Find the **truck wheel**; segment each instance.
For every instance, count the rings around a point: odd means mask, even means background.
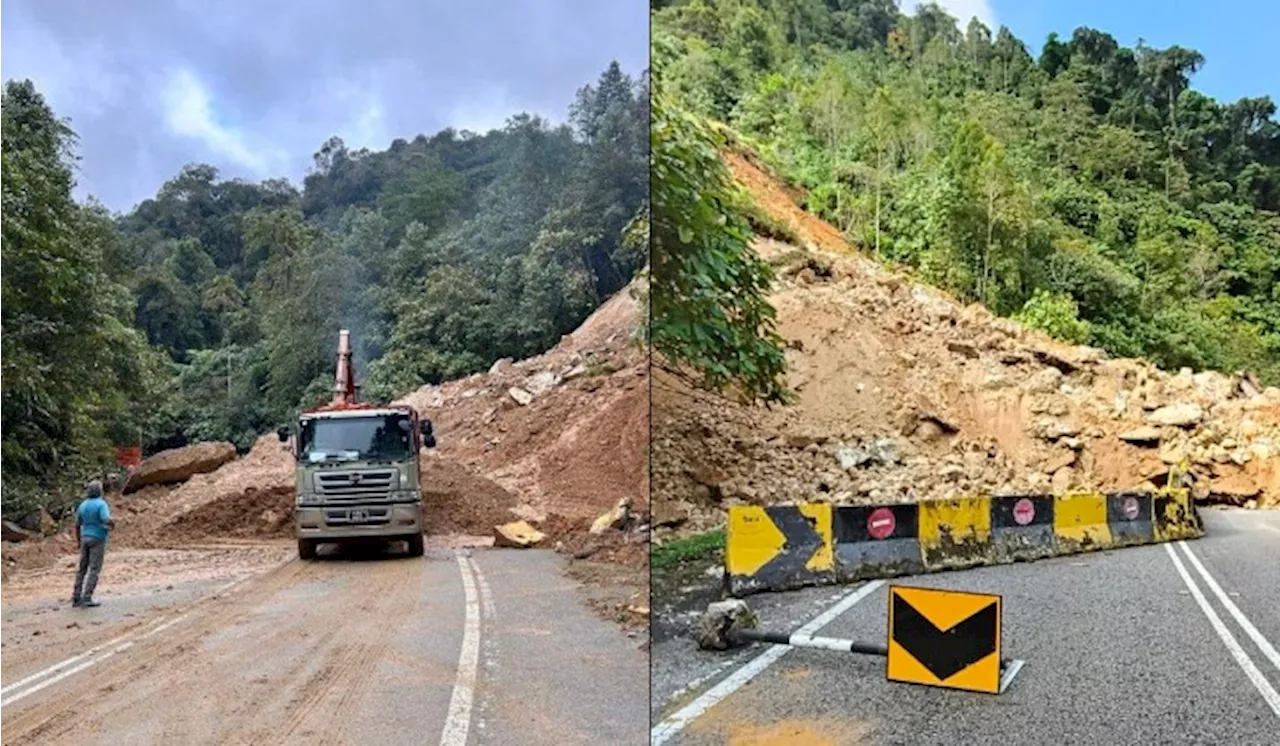
[[[406,538],[409,556],[414,557],[420,557],[424,555],[425,546],[424,545],[424,536],[420,533]]]
[[[298,539],[298,553],[301,560],[315,560],[317,553],[317,542],[313,539]]]

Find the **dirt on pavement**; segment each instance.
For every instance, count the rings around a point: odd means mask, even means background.
[[[626,568],[613,573],[581,572],[580,580],[621,593],[628,607],[647,594],[647,565],[639,565],[637,546],[647,546],[648,480],[648,368],[646,350],[635,341],[643,313],[630,287],[604,304],[574,332],[545,354],[521,362],[500,361],[487,373],[418,390],[401,399],[434,421],[439,448],[423,451],[420,472],[428,534],[490,536],[495,525],[525,519],[547,535],[545,546],[561,549],[576,562],[611,563]],[[273,433],[261,436],[246,455],[209,472],[192,474],[179,486],[147,485],[127,495],[108,495],[118,526],[112,537],[112,560],[119,567],[134,555],[121,550],[186,548],[193,543],[230,539],[263,540],[292,538],[293,458]],[[67,573],[76,552],[72,531],[65,525],[50,538],[2,544],[6,594],[15,579],[32,573],[24,582],[41,582],[52,565]],[[589,537],[592,551],[583,552],[592,520],[616,505],[621,497],[630,497],[636,517],[627,529]]]

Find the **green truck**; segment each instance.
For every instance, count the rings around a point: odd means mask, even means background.
[[[420,418],[410,406],[377,406],[359,402],[352,364],[348,329],[340,331],[337,371],[332,402],[302,413],[295,428],[283,427],[276,431],[282,444],[293,440],[292,451],[295,459],[296,527],[299,557],[313,560],[321,543],[386,542],[405,541],[411,556],[424,555],[424,524],[419,476],[420,449],[436,447],[430,419]]]

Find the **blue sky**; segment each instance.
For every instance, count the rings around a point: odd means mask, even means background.
[[[78,197],[94,195],[110,208],[124,211],[151,195],[187,163],[207,163],[218,167],[224,177],[301,179],[322,142],[338,134],[353,148],[386,149],[394,138],[434,133],[449,126],[480,131],[502,126],[508,116],[524,111],[562,122],[577,90],[598,77],[615,58],[632,77],[641,74],[648,62],[648,5],[640,0],[329,0],[119,0],[9,0],[3,4],[3,79],[30,78],[59,116],[68,118],[79,137]]]
[[[974,14],[995,31],[1003,24],[1028,45],[1029,51],[1037,57],[1048,34],[1055,31],[1066,40],[1075,28],[1086,25],[1111,34],[1121,45],[1133,48],[1140,37],[1150,46],[1161,48],[1176,45],[1196,49],[1206,58],[1206,64],[1191,82],[1194,88],[1221,101],[1233,101],[1243,97],[1269,95],[1280,104],[1280,66],[1276,35],[1280,28],[1280,0],[1111,0],[943,0],[938,3],[960,19],[961,29]],[[914,6],[914,0],[903,0],[903,8]]]

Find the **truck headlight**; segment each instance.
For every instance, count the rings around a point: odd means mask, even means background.
[[[317,505],[321,503],[321,499],[319,495],[315,493],[298,493],[296,502],[298,506],[311,505]]]
[[[404,502],[415,501],[420,500],[420,494],[415,490],[395,490],[392,494],[394,500]]]

